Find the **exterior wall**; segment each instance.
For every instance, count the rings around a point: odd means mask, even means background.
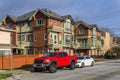
[[[38,12],[35,16],[35,18],[33,22],[33,34],[36,35],[37,39],[36,41],[33,41],[33,47],[37,47],[42,48],[47,47],[47,40],[44,40],[44,34],[48,35],[47,34],[47,29],[46,31],[47,23],[47,19],[42,13]],[[44,20],[44,25],[40,26],[38,26],[36,25],[37,21],[37,19],[40,19],[38,18],[43,18]]]
[[[7,16],[6,21],[5,19],[3,26],[4,24],[5,28],[8,28],[8,24],[11,23],[12,23],[12,28],[10,28],[16,31],[16,24],[8,17]],[[15,46],[17,45],[17,32],[11,32],[11,44]]]
[[[105,31],[105,36],[103,49],[104,51],[105,52],[111,48],[112,47],[111,44],[111,40],[110,33],[106,32]]]
[[[11,36],[10,38],[10,32],[0,31],[0,44],[10,44],[11,43],[10,40]],[[3,35],[4,35],[4,36],[3,37]]]
[[[11,50],[11,45],[10,47],[11,44],[10,39],[11,41],[10,32],[2,31],[0,31],[0,54],[7,55],[9,55]],[[3,35],[4,35],[4,36],[3,37]]]

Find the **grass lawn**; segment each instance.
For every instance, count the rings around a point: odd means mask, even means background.
[[[9,74],[0,74],[0,80],[3,79],[4,79],[8,77],[12,76],[12,73],[7,73]]]

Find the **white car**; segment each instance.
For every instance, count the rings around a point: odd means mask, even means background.
[[[77,60],[76,67],[81,67],[82,68],[86,66],[94,66],[94,59],[88,56],[80,56],[76,57],[79,58]]]

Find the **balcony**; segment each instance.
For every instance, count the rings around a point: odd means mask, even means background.
[[[48,40],[48,47],[53,48],[62,48],[62,41],[59,41],[55,44],[53,41],[53,39],[49,39],[51,40]]]
[[[80,39],[87,39],[92,37],[90,36],[78,36],[75,38]]]
[[[89,45],[79,45],[78,44],[77,49],[93,49],[97,48],[92,45],[88,44]]]
[[[54,26],[49,26],[47,27],[49,32],[53,31],[56,32],[63,32],[63,28],[62,27]]]

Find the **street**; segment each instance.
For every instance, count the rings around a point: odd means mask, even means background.
[[[55,73],[50,73],[46,71],[44,72],[33,72],[33,70],[31,70],[31,72],[26,74],[22,74],[20,77],[20,80],[97,80],[95,79],[100,80],[120,80],[120,75],[119,77],[120,71],[120,63],[118,60],[117,62],[115,61],[113,62],[109,62],[102,64],[96,65],[92,67],[77,68],[74,70],[70,70],[66,68],[64,69],[60,69]]]

